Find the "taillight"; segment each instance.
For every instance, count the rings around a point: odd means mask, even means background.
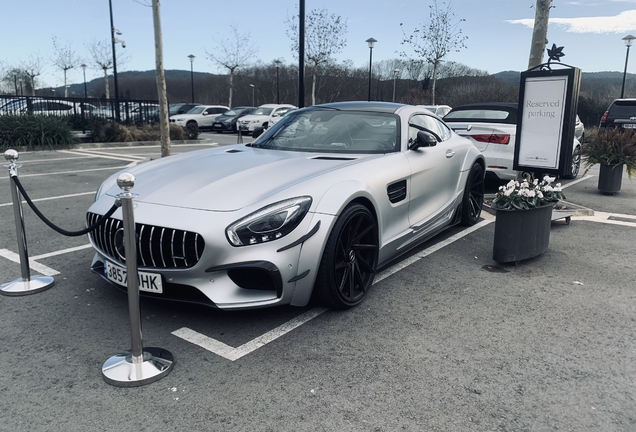
[[[506,145],[509,144],[510,138],[510,134],[484,134],[482,135],[471,135],[471,137],[477,141],[487,143],[498,144],[502,144]]]
[[[605,111],[600,120],[601,125],[605,124],[605,123],[607,120],[608,114],[609,116],[609,111]]]

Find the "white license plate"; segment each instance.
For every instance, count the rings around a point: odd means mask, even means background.
[[[623,128],[636,128],[636,124],[623,124]]]
[[[139,289],[141,291],[151,292],[160,294],[163,293],[162,279],[160,274],[144,272],[138,271]],[[125,268],[105,260],[104,263],[104,272],[107,279],[121,286],[127,287],[127,273]]]

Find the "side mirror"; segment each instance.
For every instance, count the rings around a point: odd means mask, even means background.
[[[431,147],[436,146],[439,141],[438,137],[432,133],[427,131],[418,131],[416,141],[410,145],[409,149],[415,150],[421,147]]]
[[[204,111],[202,114],[203,116],[207,116],[208,114],[208,113]]]

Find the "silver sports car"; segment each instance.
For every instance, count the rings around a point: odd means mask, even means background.
[[[484,158],[471,141],[454,133],[444,122],[423,107],[377,102],[345,102],[308,107],[285,117],[253,143],[207,149],[155,160],[126,170],[136,176],[134,205],[140,290],[142,295],[208,304],[223,309],[245,309],[287,304],[305,306],[312,298],[328,306],[344,309],[360,304],[372,284],[376,270],[399,255],[450,226],[460,223],[470,226],[478,221],[482,208],[485,165]],[[120,209],[104,226],[89,236],[96,251],[91,270],[125,290],[125,260]],[[90,225],[111,208],[121,190],[116,186],[117,173],[103,182],[86,217]]]

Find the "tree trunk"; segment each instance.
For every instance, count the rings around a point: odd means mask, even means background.
[[[170,134],[168,108],[166,90],[166,83],[163,64],[163,54],[162,35],[160,15],[160,7],[159,0],[152,0],[153,16],[155,43],[156,71],[156,82],[159,101],[161,141],[161,157],[170,156]]]
[[[311,94],[312,100],[312,105],[316,105],[316,77],[317,79],[316,72],[316,67],[314,67],[312,73],[312,96]]]
[[[231,108],[232,108],[233,88],[233,78],[234,70],[232,69],[230,69],[229,86],[229,96],[228,107]]]
[[[106,99],[110,99],[109,86],[109,79],[108,75],[107,68],[103,68],[104,73],[105,87],[105,91]]]
[[[550,7],[551,9],[552,0],[536,0],[536,7],[533,33],[530,53],[528,67],[530,69],[543,63],[543,56],[547,42],[547,35]]]
[[[437,78],[438,62],[434,62],[433,65],[432,79],[431,94],[431,104],[434,105],[436,104],[436,82]]]
[[[68,96],[67,78],[67,69],[64,69],[64,97],[67,98]]]

